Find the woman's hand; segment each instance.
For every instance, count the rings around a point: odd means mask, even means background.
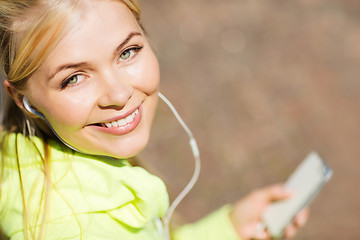
[[[252,192],[247,196],[236,203],[235,202],[234,208],[230,216],[232,222],[236,230],[239,235],[243,240],[260,239],[271,239],[269,233],[260,229],[259,228],[261,221],[261,217],[263,213],[267,206],[273,202],[285,199],[291,197],[292,194],[285,190],[282,185],[274,185]],[[284,238],[291,238],[295,236],[299,228],[305,224],[308,218],[309,212],[310,210],[306,209],[299,212],[294,219],[293,223],[288,225],[284,232]]]

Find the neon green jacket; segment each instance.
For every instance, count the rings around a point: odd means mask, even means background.
[[[96,157],[74,152],[55,141],[50,141],[46,146],[42,140],[34,137],[31,141],[20,134],[3,134],[1,142],[2,146],[1,158],[0,213],[0,226],[5,235],[12,240],[34,239],[57,240],[79,239],[90,240],[158,240],[163,239],[160,218],[165,215],[169,204],[168,196],[165,185],[159,178],[148,173],[143,168],[131,166],[126,160],[116,160],[104,157]],[[180,240],[239,240],[231,225],[228,215],[230,207],[226,206],[195,223],[181,227],[173,233],[173,239]]]

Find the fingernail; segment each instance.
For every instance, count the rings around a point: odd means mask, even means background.
[[[258,240],[265,239],[268,237],[266,232],[262,232],[260,233],[255,233],[257,234],[253,237],[256,239],[260,239]]]
[[[256,226],[255,237],[254,235],[255,239],[266,239],[267,237],[267,233],[265,232],[265,228],[264,223],[263,225],[260,221]]]
[[[303,226],[306,222],[306,219],[304,215],[300,215],[298,219],[297,220],[299,226]]]
[[[292,228],[288,228],[286,231],[286,236],[287,238],[291,238],[295,236],[296,232],[295,228],[291,227]]]

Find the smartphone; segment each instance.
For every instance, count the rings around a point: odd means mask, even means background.
[[[272,237],[276,239],[283,237],[283,232],[286,227],[293,219],[298,212],[308,205],[326,183],[332,177],[332,171],[316,152],[311,152],[296,169],[287,180],[284,187],[295,194],[290,198],[285,200],[272,203],[265,211],[262,217],[262,222],[264,226],[269,232]]]

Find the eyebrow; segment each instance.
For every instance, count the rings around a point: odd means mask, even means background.
[[[116,49],[113,54],[114,58],[115,58],[124,46],[125,45],[135,36],[142,36],[142,33],[138,32],[131,32],[127,37]]]
[[[89,64],[85,62],[82,62],[78,63],[72,63],[60,65],[61,66],[57,67],[55,71],[51,74],[50,74],[48,79],[52,79],[53,78],[60,72],[67,69],[72,69],[84,67],[89,67]],[[138,32],[131,32],[116,48],[114,51],[113,55],[114,57],[117,56],[118,52],[120,52],[123,47],[135,36],[142,36],[142,33]]]

